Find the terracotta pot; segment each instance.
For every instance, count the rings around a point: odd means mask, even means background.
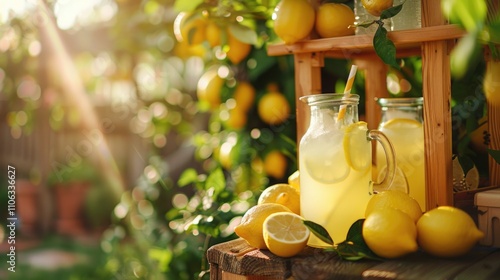
[[[19,179],[16,183],[16,209],[19,221],[21,234],[25,236],[34,236],[37,234],[39,217],[39,198],[38,187],[28,180]]]
[[[85,232],[83,208],[86,195],[91,183],[85,182],[69,182],[62,184],[58,184],[54,186],[56,203],[57,217],[56,225],[58,233],[66,235],[77,235]]]

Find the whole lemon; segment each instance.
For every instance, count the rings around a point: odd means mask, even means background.
[[[264,204],[256,205],[250,208],[244,215],[239,225],[235,227],[235,232],[238,236],[242,238],[251,246],[255,248],[262,249],[267,249],[263,235],[263,223],[267,217],[274,213],[283,212],[292,212],[288,208],[280,204],[274,203],[266,203]]]
[[[295,172],[291,174],[288,178],[288,184],[295,188],[296,189],[300,192],[300,174],[299,170],[296,170]]]
[[[387,190],[376,194],[371,197],[367,205],[365,212],[365,217],[367,217],[373,212],[379,209],[386,208],[393,208],[401,211],[411,217],[415,224],[422,215],[422,211],[417,201],[413,198],[404,192],[396,190]]]
[[[288,184],[280,183],[270,186],[263,191],[259,197],[258,204],[269,203],[277,203],[285,206],[289,209],[296,214],[300,215],[300,193],[295,188]]]
[[[268,92],[260,99],[257,106],[258,112],[259,117],[266,123],[272,125],[277,125],[282,123],[289,117],[291,109],[289,104],[287,100],[284,95],[279,92]]]
[[[485,75],[483,81],[485,95],[487,102],[491,104],[496,106],[500,106],[500,82],[497,77],[500,77],[500,61],[491,60],[487,62]]]
[[[279,151],[277,150],[273,150],[266,155],[264,159],[264,170],[266,174],[273,177],[277,179],[280,179],[284,177],[286,170],[287,165],[287,161],[285,155]]]
[[[255,97],[256,93],[255,88],[249,82],[243,81],[236,86],[233,97],[235,99],[236,103],[240,108],[242,111],[247,112],[254,104]]]
[[[201,43],[206,40],[206,31],[207,21],[200,15],[194,14],[190,12],[180,12],[177,16],[174,21],[173,28],[174,34],[177,41],[182,42],[186,41],[190,45],[196,45]]]
[[[383,11],[393,6],[393,0],[361,0],[361,2],[363,6],[366,10],[369,13],[375,16],[380,16],[382,12]]]
[[[224,84],[224,79],[219,76],[217,68],[211,68],[204,73],[198,81],[197,86],[197,96],[200,101],[208,103],[211,109],[215,109],[220,105],[221,101],[221,90]]]
[[[330,3],[327,3],[320,5],[317,11],[315,24],[315,28],[319,35],[324,38],[344,36],[353,35],[355,32],[354,24],[355,20],[355,16],[354,13],[350,7],[344,4]]]
[[[234,37],[229,31],[228,33],[228,43],[229,49],[227,53],[227,58],[234,64],[238,64],[244,60],[249,54],[251,52],[251,48],[252,48],[250,44],[243,42]]]
[[[406,214],[396,209],[388,207],[373,211],[364,221],[362,229],[362,235],[369,248],[377,255],[386,258],[395,258],[403,256],[409,253],[414,252],[418,249],[417,240],[417,231],[416,226],[412,219]]]
[[[276,6],[272,17],[274,21],[274,30],[277,36],[283,40],[287,44],[292,44],[308,36],[314,27],[315,17],[315,12],[310,3],[306,0],[281,0]]]
[[[478,229],[470,216],[462,210],[451,206],[440,206],[425,213],[419,220],[417,224],[418,243],[424,251],[432,255],[443,257],[455,257],[463,255],[471,249],[485,234]]]

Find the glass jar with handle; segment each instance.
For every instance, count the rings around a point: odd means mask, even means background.
[[[374,193],[373,188],[376,184],[388,184],[393,180],[395,167],[395,159],[392,146],[384,134],[377,130],[369,130],[365,122],[359,121],[358,112],[359,96],[354,94],[337,94],[332,93],[310,95],[299,98],[309,106],[310,112],[310,124],[299,144],[299,161],[301,196],[301,214],[306,220],[310,220],[325,227],[336,244],[345,240],[349,228],[356,220],[364,218],[365,209],[369,200]],[[386,159],[388,170],[381,183],[372,182],[372,140],[377,140],[386,152]],[[313,235],[311,235],[308,245],[316,247],[323,247],[327,245]]]

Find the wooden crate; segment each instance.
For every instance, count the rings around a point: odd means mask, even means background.
[[[427,210],[442,205],[453,205],[452,170],[452,133],[451,100],[450,51],[457,39],[464,35],[464,31],[453,25],[448,25],[442,15],[440,5],[441,1],[429,0],[422,0],[422,28],[417,29],[389,32],[388,36],[396,45],[398,58],[417,55],[422,57],[422,68],[424,107],[424,122]],[[373,51],[372,35],[357,35],[342,37],[305,40],[291,45],[280,44],[269,46],[268,54],[272,56],[285,55],[293,55],[295,64],[296,97],[297,111],[297,141],[299,141],[306,130],[308,122],[307,105],[297,101],[299,97],[310,94],[322,93],[320,71],[324,64],[325,57],[329,57],[353,60],[360,70],[365,72],[366,118],[370,129],[377,128],[380,118],[380,111],[375,102],[375,97],[388,97],[386,82],[387,67]],[[490,149],[500,149],[500,131],[498,127],[500,108],[488,105],[488,128],[491,135]],[[490,185],[495,186],[500,185],[500,167],[490,156]],[[316,0],[310,0],[315,6],[320,3]]]

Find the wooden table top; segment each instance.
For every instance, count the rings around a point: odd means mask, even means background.
[[[484,280],[500,279],[500,249],[481,246],[474,247],[469,253],[464,256],[451,259],[434,257],[420,251],[395,260],[379,261],[366,260],[358,261],[349,261],[343,260],[334,252],[327,252],[321,249],[307,247],[297,256],[290,258],[277,257],[269,251],[252,248],[242,239],[238,239],[212,246],[207,252],[207,258],[211,266],[211,279],[235,279],[237,278],[220,277],[222,271],[234,275],[244,275],[252,276],[238,279],[324,279],[413,279],[418,280],[427,279]]]

